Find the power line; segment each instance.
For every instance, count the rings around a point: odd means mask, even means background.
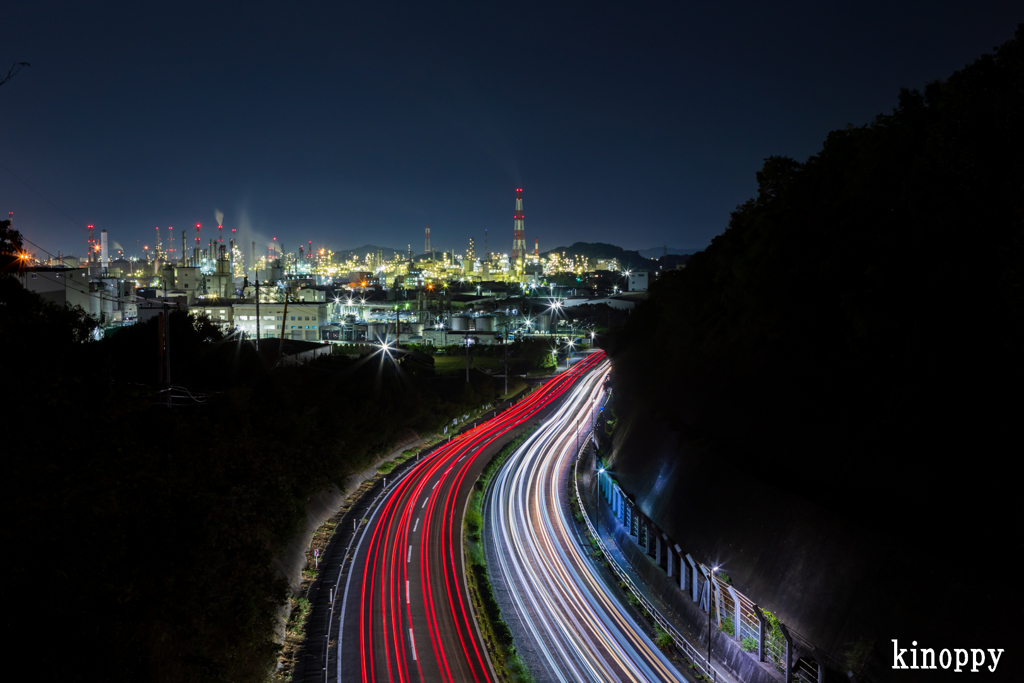
[[[79,223],[49,199],[26,182],[7,167],[0,162],[0,168],[2,168],[12,176],[45,201],[52,207],[80,228],[86,229],[86,226]]]

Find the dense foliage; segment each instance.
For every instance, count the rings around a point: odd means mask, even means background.
[[[679,272],[667,273],[651,290],[651,297],[610,344],[626,399],[635,400],[742,470],[835,510],[867,517],[861,502],[884,512],[873,521],[892,528],[897,509],[917,517],[925,511],[941,513],[933,522],[963,523],[962,510],[930,503],[938,496],[971,493],[973,505],[987,509],[999,499],[980,492],[1000,486],[984,468],[959,467],[955,477],[935,457],[998,456],[1012,424],[1019,422],[1024,336],[1024,31],[1019,28],[1015,39],[923,92],[904,90],[894,111],[866,125],[830,132],[820,152],[802,163],[788,158],[770,157],[757,175],[758,195],[734,211],[728,228]]]
[[[167,409],[154,385],[158,374],[156,321],[130,327],[100,341],[81,342],[89,321],[79,312],[52,306],[8,278],[0,278],[0,331],[8,390],[0,537],[6,556],[2,580],[7,631],[15,635],[14,653],[36,651],[29,643],[52,637],[61,654],[46,663],[47,676],[66,680],[157,681],[264,681],[276,660],[272,632],[287,587],[273,563],[305,517],[305,504],[318,492],[364,466],[410,430],[425,432],[494,398],[496,381],[475,374],[473,383],[446,379],[375,356],[358,359],[327,357],[305,366],[272,369],[274,358],[257,356],[250,344],[223,339],[213,326],[182,313],[171,315],[172,380],[207,402]]]

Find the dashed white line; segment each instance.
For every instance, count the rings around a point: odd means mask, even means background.
[[[436,481],[432,488],[432,490],[436,488],[436,487],[440,482],[440,480]]]
[[[410,640],[412,648],[412,652],[413,660],[416,661],[417,659],[415,644],[412,628],[410,626],[409,630]]]
[[[409,545],[408,550],[408,552],[407,563],[411,561],[412,545]]]
[[[425,498],[423,503],[421,507],[421,509],[425,508],[426,505],[429,499],[429,495],[427,498]]]
[[[419,518],[417,518],[414,526],[413,533],[414,533],[417,531],[419,522]]]
[[[407,604],[409,604],[410,600],[410,595],[409,580],[407,580],[406,583],[406,592]]]

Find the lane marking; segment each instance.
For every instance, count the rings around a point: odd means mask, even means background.
[[[425,508],[426,505],[429,499],[429,495],[424,501],[421,507],[421,509]]]
[[[415,643],[412,629],[410,626],[409,631],[410,639],[412,648],[412,652],[413,660],[416,661],[417,657]]]
[[[409,604],[410,600],[409,584],[409,580],[407,580],[406,583],[406,592],[407,604]]]
[[[436,481],[432,488],[432,490],[436,488],[436,487],[440,482],[440,480]]]
[[[408,551],[407,563],[411,562],[412,545],[410,545],[409,544]]]
[[[413,531],[414,533],[417,531],[419,522],[419,518],[417,518],[415,523]]]

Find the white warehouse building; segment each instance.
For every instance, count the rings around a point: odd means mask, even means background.
[[[261,338],[281,338],[283,325],[285,339],[305,341],[319,341],[328,322],[328,304],[322,303],[289,302],[285,313],[286,303],[260,303],[259,308],[259,333]],[[251,338],[256,338],[256,303],[244,303],[233,305],[235,327]]]

